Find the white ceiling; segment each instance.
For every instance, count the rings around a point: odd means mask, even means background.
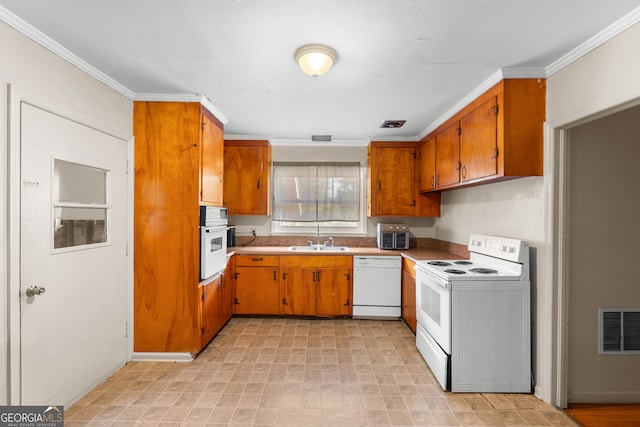
[[[443,115],[496,75],[544,77],[570,53],[605,30],[638,15],[639,0],[202,0],[0,0],[0,6],[23,20],[123,87],[126,95],[138,98],[154,94],[204,94],[228,119],[224,134],[308,141],[313,133],[333,135],[333,140],[414,139],[424,135]],[[294,49],[306,43],[325,43],[338,50],[339,62],[328,74],[314,79],[300,72],[293,60]],[[408,120],[401,129],[382,129],[378,126],[386,119]]]

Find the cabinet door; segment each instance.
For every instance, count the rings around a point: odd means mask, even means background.
[[[402,317],[403,319],[414,333],[416,332],[417,323],[416,316],[416,279],[408,270],[403,268],[402,273],[401,291],[402,305]]]
[[[440,188],[460,183],[459,138],[460,126],[458,121],[436,136],[435,157],[436,155],[436,186]]]
[[[350,294],[351,284],[351,269],[347,268],[321,268],[317,270],[317,293],[316,312],[318,316],[347,316],[351,314],[351,298]]]
[[[483,104],[462,118],[460,124],[461,129],[460,140],[461,179],[463,182],[496,175],[498,170],[497,127],[497,98],[493,97]]]
[[[268,147],[254,146],[224,145],[224,173],[225,177],[224,194],[224,203],[230,215],[268,215],[268,166],[266,162],[268,155]]]
[[[399,147],[375,147],[374,179],[371,189],[376,192],[375,199],[375,205],[371,215],[414,216],[416,204],[414,191],[415,187],[414,173],[416,152],[415,148]]]
[[[282,314],[287,315],[303,315],[314,316],[316,313],[316,300],[317,270],[310,268],[282,268],[282,292],[281,296],[282,302]]]
[[[419,146],[418,151],[417,167],[418,173],[418,191],[427,191],[435,189],[435,146],[436,142],[434,137]]]
[[[235,294],[235,313],[240,314],[279,314],[280,303],[279,305],[278,268],[268,267],[236,267]]]
[[[233,268],[227,267],[222,278],[221,312],[222,316],[222,325],[226,324],[227,321],[232,317],[234,309],[234,298],[235,292],[234,277],[234,273]]]
[[[134,238],[134,352],[194,352],[199,349],[201,338],[200,324],[201,306],[199,283],[199,233],[198,228],[200,136],[200,107],[199,103],[147,102],[135,101],[133,116],[133,133],[135,137]]]
[[[201,118],[201,144],[200,187],[200,199],[202,203],[215,206],[223,206],[223,186],[224,142],[222,125],[212,116],[206,110],[202,109]]]
[[[201,348],[207,345],[219,330],[222,326],[222,295],[221,297],[222,285],[221,278],[219,278],[202,287],[202,299],[203,303],[202,310],[202,329],[201,327],[202,339]]]

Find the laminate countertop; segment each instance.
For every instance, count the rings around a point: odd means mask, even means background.
[[[402,256],[416,261],[423,260],[446,259],[464,259],[464,257],[448,252],[430,248],[416,248],[404,250],[385,250],[369,247],[349,247],[347,251],[326,252],[320,251],[298,252],[290,250],[285,246],[242,246],[228,248],[229,255],[237,254],[238,255],[273,255],[334,256],[336,255],[345,256],[361,255],[366,256]]]

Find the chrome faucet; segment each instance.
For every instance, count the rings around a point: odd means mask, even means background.
[[[333,237],[330,237],[321,244],[320,241],[320,226],[321,225],[317,224],[316,239],[316,244],[313,243],[311,239],[307,241],[310,247],[311,246],[320,247],[323,246],[333,246]]]

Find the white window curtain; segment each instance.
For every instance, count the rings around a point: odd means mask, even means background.
[[[311,223],[316,223],[328,226],[352,226],[360,221],[360,165],[356,163],[273,163],[273,215],[272,220],[281,222],[289,226],[307,226]]]

